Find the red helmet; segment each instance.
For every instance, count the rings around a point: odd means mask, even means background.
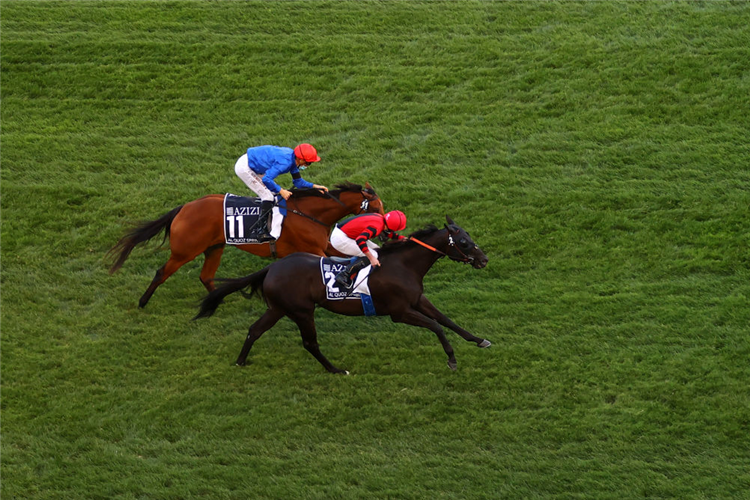
[[[317,154],[316,149],[310,144],[304,143],[299,145],[294,149],[294,153],[296,157],[310,163],[320,161],[321,159]]]
[[[386,226],[390,229],[394,231],[399,231],[405,229],[406,225],[406,217],[404,213],[400,211],[396,210],[395,211],[391,211],[385,214],[385,220]]]

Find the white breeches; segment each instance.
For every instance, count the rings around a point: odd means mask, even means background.
[[[274,201],[275,198],[273,193],[263,184],[261,177],[249,168],[248,164],[247,153],[238,159],[235,165],[235,172],[240,179],[246,184],[249,189],[259,196],[262,201]]]
[[[330,238],[330,242],[333,247],[340,252],[352,256],[366,256],[360,249],[355,240],[348,237],[342,230],[337,227],[335,227],[332,232]],[[368,239],[367,244],[374,257],[378,258],[377,250],[380,246]]]

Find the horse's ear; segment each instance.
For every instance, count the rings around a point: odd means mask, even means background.
[[[365,185],[365,189],[372,189],[371,185],[370,184],[368,180]]]
[[[444,226],[449,232],[449,233],[453,234],[457,233],[456,226],[452,219],[448,216],[446,214],[446,220],[447,224],[444,224]]]

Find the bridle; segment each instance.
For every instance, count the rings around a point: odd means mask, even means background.
[[[365,197],[360,205],[360,207],[359,212],[355,215],[360,215],[365,212],[366,212],[369,207],[369,200]]]
[[[363,196],[363,200],[360,204],[359,211],[354,215],[360,215],[367,212],[369,208],[371,201],[375,201],[380,200],[378,196],[370,187],[365,187],[359,192]],[[371,195],[373,197],[370,199],[368,199],[367,195]]]
[[[471,263],[476,259],[465,254],[455,243],[451,234],[449,234],[448,241],[449,247],[452,247],[460,254],[461,258],[457,258],[451,255],[425,243],[413,237],[409,238],[409,241],[412,241],[438,254],[442,257],[446,256],[456,261],[466,263]]]
[[[363,200],[360,205],[359,211],[353,215],[360,215],[364,213],[369,209],[369,205],[371,200],[367,199],[366,192],[364,189],[359,192],[363,195]],[[346,206],[342,201],[336,198],[328,192],[324,193],[336,201],[341,205]],[[379,199],[373,192],[373,201]]]

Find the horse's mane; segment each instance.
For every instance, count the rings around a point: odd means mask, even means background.
[[[410,243],[408,238],[415,238],[420,240],[424,237],[431,235],[439,230],[435,225],[430,224],[424,228],[412,233],[404,240],[387,242],[377,251],[381,255],[386,255],[401,248]]]
[[[363,186],[346,181],[344,183],[336,184],[335,189],[329,190],[329,194],[338,199],[343,192],[353,192],[358,193],[362,191]],[[311,188],[307,189],[292,189],[292,196],[298,199],[308,197],[315,197],[328,198],[327,194],[317,189]]]

